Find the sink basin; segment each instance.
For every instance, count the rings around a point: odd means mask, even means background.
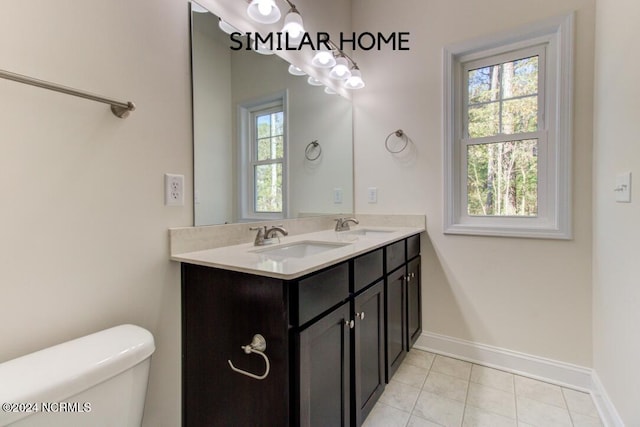
[[[369,229],[364,228],[360,229],[356,229],[345,232],[345,234],[360,236],[371,237],[378,237],[380,238],[387,237],[388,234],[394,232],[394,230],[387,230]]]
[[[319,241],[302,241],[296,242],[251,251],[251,252],[277,259],[294,258],[303,258],[321,253],[327,251],[336,249],[348,245],[348,243],[320,242]]]

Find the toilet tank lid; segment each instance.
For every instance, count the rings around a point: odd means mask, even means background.
[[[120,325],[26,355],[0,364],[0,402],[53,402],[68,398],[121,373],[133,367],[151,356],[155,349],[153,336],[149,331],[134,325]]]

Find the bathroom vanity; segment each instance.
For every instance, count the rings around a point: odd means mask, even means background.
[[[221,425],[300,426],[360,426],[383,391],[385,386],[421,332],[420,229],[407,227],[399,229],[357,229],[344,233],[326,231],[285,238],[283,243],[260,248],[247,244],[175,255],[171,258],[182,262],[183,402],[183,426]],[[267,345],[260,348],[261,337]]]

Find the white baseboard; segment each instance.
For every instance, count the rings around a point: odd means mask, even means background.
[[[536,379],[562,386],[587,392],[591,392],[592,382],[592,370],[588,368],[497,347],[459,339],[443,335],[427,332],[423,332],[416,343],[415,348],[453,357]]]
[[[592,390],[591,394],[605,426],[608,427],[624,427],[624,423],[609,397],[596,372],[593,370],[592,379]]]
[[[565,387],[590,393],[595,403],[605,427],[625,427],[623,422],[606,392],[596,373],[590,368],[580,366],[519,352],[479,343],[464,340],[429,332],[423,332],[415,344],[414,348],[427,351],[475,363]]]

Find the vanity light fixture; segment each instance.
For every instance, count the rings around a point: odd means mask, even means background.
[[[290,66],[289,64],[288,72],[293,75],[298,76],[303,76],[307,74],[303,71],[303,70],[296,66],[292,64]]]
[[[365,85],[363,79],[362,79],[360,70],[357,67],[351,70],[351,76],[345,81],[344,86],[348,89],[362,89]]]
[[[329,69],[329,77],[338,80],[342,80],[345,88],[350,90],[363,88],[365,84],[358,66],[353,59],[329,39],[327,46],[319,46],[311,62],[314,67]],[[298,47],[306,33],[304,27],[301,14],[290,0],[285,0],[290,8],[284,20],[283,28],[281,32],[287,36],[287,44],[293,47]],[[247,0],[249,4],[247,11],[248,15],[256,22],[264,24],[274,24],[281,18],[281,12],[274,0]],[[298,76],[307,75],[298,67],[290,65],[288,70],[290,74]],[[269,55],[275,53],[262,44],[255,50],[259,53]],[[309,75],[308,83],[317,86],[322,86],[323,82]],[[330,88],[326,88],[325,92],[329,93],[336,92]],[[224,21],[220,20],[220,25],[224,32],[229,32],[222,27]]]
[[[275,23],[280,19],[281,15],[280,9],[279,9],[274,0],[251,0],[251,1],[247,9],[247,13],[251,19],[259,23],[266,24],[271,24]]]
[[[322,45],[315,55],[312,60],[312,64],[317,67],[322,68],[330,68],[336,66],[336,60],[332,51],[323,46]]]
[[[347,79],[351,76],[351,72],[349,68],[349,64],[347,59],[343,56],[339,56],[336,60],[336,65],[331,69],[330,73],[330,77],[334,79],[338,79],[343,80]]]
[[[284,24],[282,32],[288,34],[288,45],[295,47],[299,46],[301,42],[305,32],[301,15],[296,8],[291,2],[287,1],[291,7],[284,20]]]

